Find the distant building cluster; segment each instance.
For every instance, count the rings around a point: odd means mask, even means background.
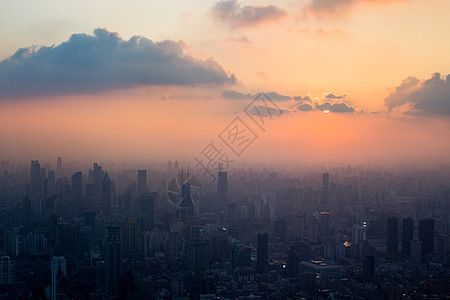
[[[217,182],[206,181],[187,165],[178,162],[143,166],[114,165],[105,169],[103,165],[96,163],[90,166],[63,163],[62,157],[57,157],[56,166],[33,160],[26,165],[1,161],[0,169],[0,298],[11,299],[362,299],[443,299],[450,294],[450,168],[386,170],[380,167],[290,167],[279,169],[258,165],[216,170]]]

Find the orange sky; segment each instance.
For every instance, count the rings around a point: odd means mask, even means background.
[[[69,2],[64,10],[59,1],[9,2],[0,12],[0,115],[0,158],[13,160],[50,159],[60,155],[75,160],[122,159],[137,161],[167,160],[177,158],[189,160],[220,133],[237,116],[245,116],[243,109],[258,91],[274,92],[291,97],[308,95],[311,100],[275,101],[285,111],[282,116],[269,122],[266,132],[256,131],[259,137],[243,154],[240,160],[377,162],[450,163],[450,82],[446,77],[450,72],[450,18],[450,1],[437,0],[432,3],[423,0],[383,1],[354,0],[347,6],[336,6],[333,0],[265,1],[174,1],[172,5],[149,1],[138,1],[133,5],[118,1],[100,3]],[[104,34],[117,31],[117,40],[124,46],[136,34],[155,41],[183,41],[177,44],[138,44],[128,52],[127,47],[112,48]],[[73,33],[84,33],[103,46],[108,65],[90,68],[101,57],[81,47],[92,42],[68,40]],[[33,45],[53,46],[42,59],[33,51],[15,60],[10,58],[18,49]],[[325,102],[344,105],[352,111],[323,113],[319,107]],[[221,94],[227,90],[250,95],[241,99],[226,99]],[[311,105],[311,111],[305,112],[296,109],[301,104]],[[401,83],[409,77],[415,77],[410,86]],[[251,16],[244,14],[249,7],[255,11]],[[158,57],[146,53],[162,50]],[[94,28],[109,28],[93,34]],[[67,48],[57,46],[66,41]],[[83,80],[87,73],[92,79]]]

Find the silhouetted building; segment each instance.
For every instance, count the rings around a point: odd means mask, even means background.
[[[144,226],[143,227],[144,231],[149,231],[153,228],[154,222],[154,207],[156,199],[158,195],[157,193],[143,193],[145,194],[141,194],[139,201],[139,213],[144,222]]]
[[[138,170],[138,193],[141,194],[147,192],[147,170]]]
[[[387,253],[388,253],[392,254],[397,253],[398,247],[398,218],[394,217],[392,217],[387,220]]]
[[[72,205],[73,203],[72,208],[74,208],[77,210],[81,209],[83,207],[82,198],[82,172],[76,172],[76,173],[72,175]]]
[[[286,220],[284,219],[280,218],[274,220],[274,235],[275,239],[281,242],[285,242],[286,240],[286,231],[287,233]]]
[[[322,178],[322,207],[324,208],[328,208],[329,204],[329,185],[330,187],[329,180],[329,173],[323,173]]]
[[[111,180],[107,172],[106,171],[102,183],[102,214],[109,217],[111,210],[112,188],[112,186]]]
[[[292,246],[288,252],[287,259],[288,257],[287,262],[288,276],[291,277],[295,277],[297,276],[299,271],[298,264],[299,262],[297,253],[293,247]]]
[[[375,267],[375,263],[374,256],[372,255],[367,255],[369,256],[365,256],[363,260],[363,264],[362,268],[363,278],[364,282],[369,282],[373,280]]]
[[[422,260],[422,241],[421,241],[416,238],[417,239],[413,239],[410,243],[410,262],[413,264],[420,264]]]
[[[33,214],[32,203],[29,195],[25,195],[23,201],[23,224],[25,225],[29,225],[33,223]]]
[[[426,256],[426,254],[435,252],[434,251],[434,219],[424,219],[419,221],[419,240],[422,241],[422,256]]]
[[[110,291],[117,291],[120,286],[120,277],[122,273],[122,250],[121,227],[116,225],[111,225],[107,227],[108,233],[106,240],[105,247],[105,278],[106,288]]]
[[[0,285],[10,285],[14,283],[14,276],[15,272],[14,268],[14,264],[11,260],[9,256],[3,256],[1,257],[0,266]]]
[[[268,234],[266,233],[258,233],[257,238],[257,265],[256,269],[257,273],[261,273],[262,274],[266,272],[268,260]]]
[[[31,163],[30,185],[31,194],[35,196],[37,196],[41,197],[42,191],[42,181],[40,164],[38,160],[32,160]]]
[[[412,218],[408,217],[408,218],[403,219],[402,230],[402,253],[409,257],[411,253],[411,241],[413,240],[414,230],[414,222]]]
[[[218,171],[218,190],[217,188],[218,195],[218,200],[217,207],[220,212],[220,210],[224,211],[226,206],[228,202],[228,185],[227,172],[222,171]]]

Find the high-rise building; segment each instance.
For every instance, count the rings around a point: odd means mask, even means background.
[[[286,235],[287,231],[286,220],[282,218],[279,218],[274,220],[273,228],[274,230],[274,236],[277,241],[284,242],[286,241]]]
[[[328,208],[329,204],[329,185],[330,187],[329,180],[329,173],[323,173],[322,178],[322,205],[324,208]]]
[[[320,228],[320,232],[322,243],[328,242],[330,229],[331,227],[331,214],[328,212],[321,212],[319,216]]]
[[[262,274],[266,272],[267,268],[268,258],[268,234],[266,233],[258,233],[257,238],[257,263],[256,270],[257,272]]]
[[[57,168],[56,170],[58,178],[62,177],[63,173],[62,175],[62,157],[58,157],[57,160]]]
[[[138,193],[141,194],[147,192],[147,170],[138,170]]]
[[[41,171],[40,164],[38,160],[32,160],[31,163],[30,185],[31,195],[41,197],[42,189],[42,184]]]
[[[414,226],[414,222],[412,218],[408,217],[403,219],[402,230],[402,253],[406,255],[406,256],[410,256],[411,252],[411,241],[413,240]]]
[[[366,282],[373,281],[375,263],[374,256],[372,255],[366,255],[363,260],[362,272],[363,274],[363,280]]]
[[[157,193],[143,193],[145,194],[141,194],[139,201],[139,214],[144,221],[144,225],[143,227],[144,231],[149,231],[153,228],[154,220],[154,207],[156,199],[158,195]]]
[[[103,179],[102,184],[102,214],[106,216],[110,215],[111,206],[112,192],[112,187],[111,180],[107,172],[106,172]]]
[[[74,208],[77,210],[81,209],[83,207],[82,198],[82,172],[76,172],[76,173],[72,175],[72,183],[71,181],[72,187],[72,195],[71,193],[72,199],[72,208]]]
[[[52,283],[51,300],[56,300],[57,298],[57,289],[58,281],[62,279],[67,276],[66,269],[66,261],[64,257],[65,256],[53,256],[53,258],[51,263],[52,279],[51,277]]]
[[[421,241],[416,238],[409,243],[411,244],[410,249],[410,262],[413,264],[420,264],[422,260],[422,241]]]
[[[0,266],[0,285],[9,285],[13,284],[14,278],[14,265],[11,261],[9,256],[3,256],[1,257]]]
[[[311,216],[308,221],[308,241],[311,243],[318,243],[319,233],[319,229],[318,222],[316,217]]]
[[[116,225],[111,225],[107,227],[108,233],[106,240],[105,255],[105,281],[108,291],[117,291],[120,286],[120,278],[122,271],[122,250],[121,227]]]
[[[419,240],[422,241],[422,256],[426,256],[426,254],[435,252],[434,251],[434,219],[424,219],[419,221]]]
[[[227,172],[222,171],[218,171],[218,184],[217,189],[218,197],[217,208],[220,212],[220,210],[224,211],[228,201],[228,185]]]
[[[390,217],[387,221],[387,253],[397,253],[398,247],[398,218],[394,217]]]
[[[287,262],[288,276],[292,278],[297,276],[299,271],[299,267],[298,262],[299,264],[298,256],[297,252],[296,252],[294,247],[291,247],[287,255],[288,260]]]
[[[28,225],[33,223],[33,214],[32,203],[29,195],[25,195],[23,201],[23,223],[24,225]]]
[[[177,218],[182,220],[193,217],[195,212],[194,203],[192,198],[191,189],[191,185],[188,181],[182,184],[181,199],[179,204],[177,208]]]

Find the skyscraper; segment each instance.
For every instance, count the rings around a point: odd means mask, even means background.
[[[58,157],[57,160],[57,168],[56,170],[58,178],[62,177],[62,157]]]
[[[408,217],[408,218],[403,219],[402,230],[402,253],[409,257],[411,253],[411,242],[413,239],[414,226],[414,222],[412,218]]]
[[[83,207],[82,198],[82,172],[76,172],[76,173],[72,175],[72,183],[71,181],[72,187],[72,208],[74,208],[78,210],[82,208]]]
[[[42,184],[41,171],[40,164],[38,160],[32,160],[31,163],[30,185],[31,195],[40,197],[42,192]]]
[[[154,203],[158,194],[156,193],[143,193],[145,194],[141,194],[139,201],[139,213],[142,218],[143,218],[144,222],[144,231],[149,231],[153,228],[154,216]]]
[[[266,233],[258,233],[257,240],[257,263],[256,270],[257,272],[262,274],[266,272],[268,260],[268,234]]]
[[[108,233],[106,240],[105,257],[105,280],[108,291],[117,291],[120,286],[120,278],[122,271],[122,245],[121,232],[120,234],[121,227],[116,225],[111,225],[107,227]]]
[[[424,219],[419,221],[419,240],[422,241],[422,246],[421,248],[422,252],[422,256],[426,256],[426,254],[435,252],[434,251],[434,219]]]
[[[106,172],[103,179],[102,184],[102,214],[108,216],[110,215],[111,204],[112,190],[111,180],[107,172]]]
[[[227,172],[222,171],[218,171],[218,187],[217,191],[218,193],[218,200],[217,207],[219,211],[224,211],[228,201],[228,185]]]
[[[273,228],[274,230],[274,235],[275,239],[280,241],[281,242],[285,242],[286,240],[286,235],[287,231],[286,220],[282,218],[280,218],[274,220]]]
[[[29,225],[33,223],[33,216],[32,203],[29,195],[25,195],[23,201],[23,224],[25,225]]]
[[[398,245],[398,218],[394,217],[392,217],[387,220],[387,253],[397,253]]]
[[[138,170],[138,193],[141,194],[147,192],[147,170]]]
[[[323,173],[322,178],[322,204],[323,208],[328,208],[329,204],[329,173]]]

